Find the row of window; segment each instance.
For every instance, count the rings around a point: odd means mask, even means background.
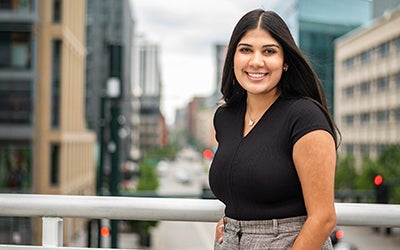
[[[387,123],[391,121],[393,121],[397,123],[400,123],[400,107],[392,110],[381,110],[369,112],[364,112],[357,114],[349,114],[342,117],[342,122],[347,126],[349,126],[370,125],[374,123],[377,124],[382,124]]]
[[[31,32],[18,32],[0,31],[0,68],[28,69],[30,68],[31,62]]]
[[[384,42],[378,45],[360,53],[347,59],[343,62],[343,65],[345,69],[351,69],[355,67],[357,65],[364,65],[368,64],[372,62],[374,57],[378,59],[381,59],[389,57],[391,53],[400,53],[400,36],[397,37],[389,41]]]
[[[31,10],[34,8],[34,4],[33,0],[21,0],[17,1],[13,0],[1,0],[0,3],[0,10],[13,10],[14,12],[18,11],[22,11]]]
[[[52,71],[51,92],[51,125],[53,129],[57,129],[59,127],[60,119],[60,106],[61,72],[61,66],[62,44],[62,40],[52,40],[52,68],[51,73]]]
[[[33,108],[32,97],[32,84],[28,81],[12,81],[14,82],[6,81],[0,81],[0,123],[7,124],[30,124],[32,120],[32,112]]]
[[[365,143],[357,144],[347,143],[341,146],[343,147],[343,148],[346,153],[346,155],[354,155],[358,154],[360,155],[369,157],[374,152],[377,154],[375,155],[379,155],[390,145],[386,144],[379,144],[381,143],[375,144],[369,144]]]
[[[352,85],[342,89],[342,93],[344,97],[346,97],[350,98],[356,96],[357,94],[360,96],[364,96],[373,93],[377,93],[389,91],[392,83],[396,86],[395,87],[400,89],[400,72],[397,72],[397,73],[387,76],[380,77],[375,80],[367,80],[362,82],[358,84]]]

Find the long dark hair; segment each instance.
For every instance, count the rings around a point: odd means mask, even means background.
[[[288,70],[283,73],[278,85],[278,90],[281,96],[285,98],[304,98],[309,99],[316,103],[322,110],[326,116],[333,130],[340,134],[328,110],[326,100],[320,80],[303,53],[296,44],[286,24],[280,16],[272,11],[267,11],[260,9],[255,9],[245,14],[236,25],[232,33],[228,47],[223,70],[221,89],[224,101],[226,106],[234,105],[241,102],[247,97],[247,93],[238,83],[234,73],[234,58],[237,46],[244,35],[250,30],[261,28],[268,32],[282,46],[284,54],[284,61],[288,66]],[[338,136],[334,135],[336,142]]]

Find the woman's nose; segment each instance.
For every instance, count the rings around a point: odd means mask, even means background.
[[[265,66],[264,58],[263,58],[262,54],[258,53],[254,53],[250,59],[250,63],[249,61],[250,66],[256,67],[260,67]]]

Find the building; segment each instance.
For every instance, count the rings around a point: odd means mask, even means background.
[[[86,6],[84,1],[75,0],[73,1],[38,1],[38,19],[35,25],[35,35],[37,47],[36,68],[37,76],[35,84],[33,153],[33,179],[32,192],[37,193],[63,194],[74,195],[93,195],[95,191],[95,160],[94,156],[95,134],[86,129],[84,106],[85,92],[85,59],[86,55],[85,42],[85,12]],[[86,227],[83,220],[66,219],[64,234],[64,238],[68,241],[82,228]],[[41,232],[40,227],[35,225],[33,229],[34,235],[34,242],[39,242],[41,238]],[[36,223],[40,225],[41,221]]]
[[[297,15],[297,24],[298,34],[293,35],[298,38],[298,45],[308,58],[322,83],[327,100],[327,103],[331,113],[334,115],[334,40],[370,20],[371,12],[371,3],[367,1],[359,0],[298,0],[297,5],[297,11],[293,15]]]
[[[213,116],[216,108],[216,104],[212,107],[208,106],[209,97],[195,97],[188,103],[187,124],[187,134],[189,141],[189,143],[197,147],[197,149],[202,150],[205,148],[212,148],[216,145],[214,129],[213,124]]]
[[[217,43],[219,44],[215,44],[214,50],[215,54],[214,53],[215,71],[215,78],[214,86],[215,86],[213,94],[209,97],[207,102],[208,104],[211,108],[215,108],[217,104],[221,102],[222,100],[221,85],[223,70],[226,55],[228,47],[229,46],[225,44],[221,44]]]
[[[341,150],[345,155],[354,155],[359,161],[362,156],[376,157],[386,146],[400,143],[400,86],[400,12],[399,8],[386,11],[384,15],[338,39],[335,44],[335,90],[336,94],[335,101],[335,107],[336,111],[335,118],[342,133],[343,139]]]
[[[133,36],[135,25],[133,18],[132,6],[129,0],[114,1],[106,0],[86,0],[87,4],[86,28],[87,36],[86,42],[87,48],[86,89],[86,115],[88,128],[94,130],[98,136],[97,144],[99,148],[110,140],[109,136],[110,102],[107,96],[107,82],[112,77],[116,77],[120,82],[120,95],[118,103],[120,110],[120,114],[124,119],[121,125],[120,152],[120,160],[124,161],[135,157],[132,151],[136,131],[133,118],[138,111],[133,97],[132,84],[132,72],[131,68],[132,60]],[[104,161],[106,165],[108,157],[105,157]]]
[[[95,161],[94,156],[95,134],[87,130],[84,115],[85,77],[85,2],[77,0],[69,1],[32,1],[5,0],[0,3],[0,26],[1,31],[0,54],[2,58],[0,72],[1,111],[0,132],[1,157],[0,164],[0,180],[2,192],[18,192],[44,194],[93,195],[95,191]],[[19,243],[29,243],[38,244],[41,240],[41,221],[37,219],[11,219],[1,221],[2,225],[1,239],[7,241],[11,238],[18,239]],[[64,239],[68,242],[82,227],[86,227],[84,220],[66,219],[64,230]]]
[[[133,83],[133,89],[134,97],[139,99],[139,134],[140,138],[139,141],[140,145],[139,148],[141,155],[160,146],[160,142],[165,141],[160,138],[164,137],[166,125],[159,122],[165,120],[160,118],[161,113],[160,110],[161,89],[162,85],[161,76],[161,67],[159,59],[159,46],[147,40],[142,36],[137,36],[134,43],[134,51],[133,70],[134,74]]]
[[[373,9],[372,10],[372,15],[374,19],[382,16],[386,13],[385,12],[389,13],[392,10],[398,8],[398,7],[400,4],[400,0],[372,0]]]
[[[34,26],[37,20],[37,7],[35,1],[1,1],[0,6],[0,192],[32,192],[33,150],[33,135],[35,79],[36,43],[33,32]],[[31,243],[33,239],[30,235],[32,230],[31,219],[19,218],[0,218],[0,243]],[[21,236],[18,241],[12,240],[13,235]]]

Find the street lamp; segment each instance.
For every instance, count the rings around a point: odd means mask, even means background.
[[[97,178],[97,195],[103,195],[104,169],[105,165],[104,163],[106,154],[110,154],[111,164],[111,172],[109,177],[108,188],[110,194],[115,196],[119,195],[120,171],[120,161],[119,157],[120,151],[120,132],[121,126],[120,105],[121,83],[118,77],[111,77],[107,80],[105,93],[101,98],[101,112],[100,134],[99,138],[100,144],[100,159]],[[110,231],[111,238],[111,248],[117,248],[118,225],[118,221],[114,220],[110,220],[111,232]],[[111,116],[108,125],[108,121],[106,118],[106,107],[109,108],[110,114]],[[98,240],[98,246],[101,247],[101,235],[99,229]],[[109,131],[110,131],[106,146],[105,134]],[[98,220],[98,229],[102,228],[101,220]],[[107,125],[110,130],[105,130]]]

